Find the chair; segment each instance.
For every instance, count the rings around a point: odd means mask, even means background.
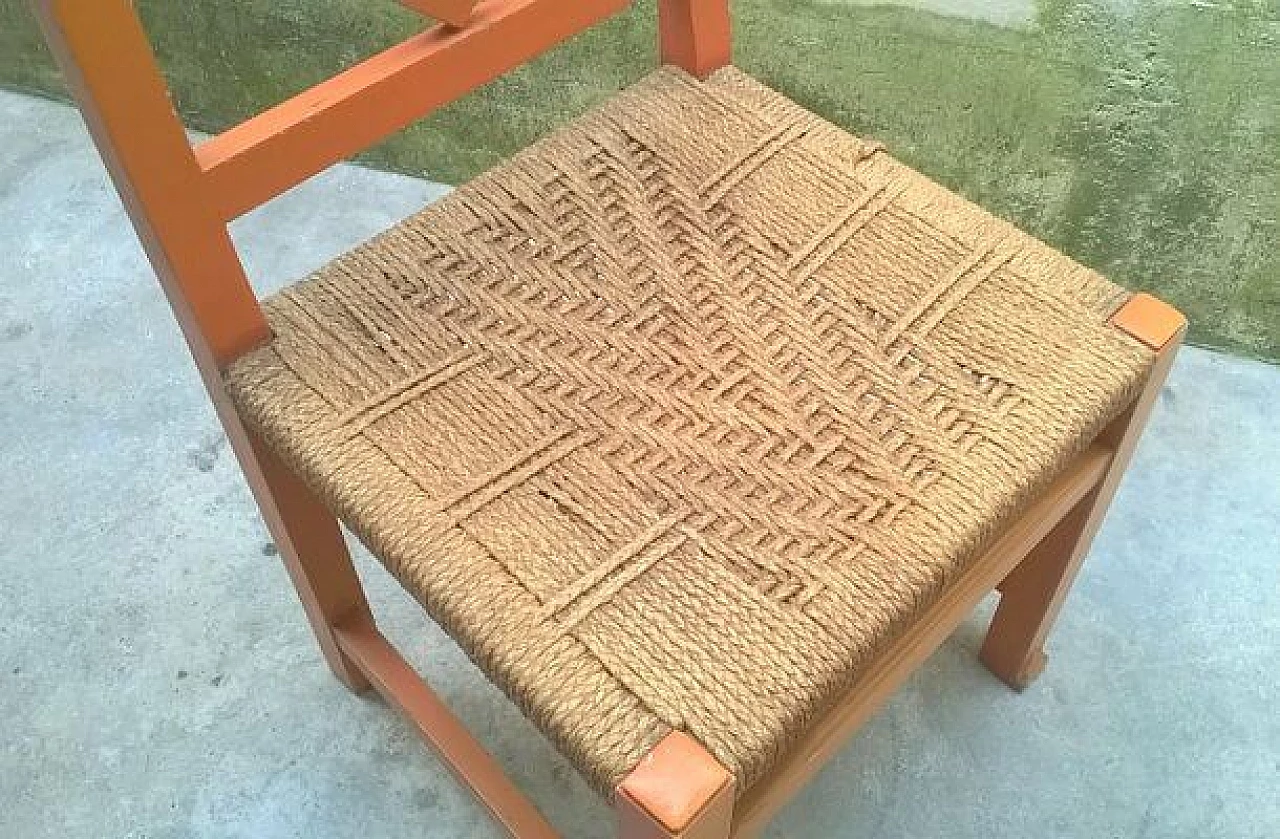
[[[226,234],[228,221],[627,5],[623,0],[405,0],[441,23],[192,149],[128,0],[35,0],[44,29],[159,276],[331,669],[354,692],[374,688],[408,718],[512,836],[552,836],[554,831],[377,630],[343,542],[340,518],[616,808],[621,835],[632,838],[752,836],[992,589],[1001,597],[980,658],[999,679],[1022,689],[1044,668],[1044,643],[1124,472],[1186,326],[1180,314],[1146,294],[1131,295],[731,67],[725,0],[659,0],[662,69],[404,222],[260,305]]]

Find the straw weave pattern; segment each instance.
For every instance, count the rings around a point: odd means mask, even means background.
[[[673,727],[691,733],[750,788],[857,675],[869,659],[935,599],[986,543],[1134,397],[1154,355],[1105,323],[1128,295],[1100,277],[731,68],[703,82],[667,68],[265,303],[275,340],[231,366],[227,384],[244,417],[302,475],[486,672],[598,787],[606,793]]]

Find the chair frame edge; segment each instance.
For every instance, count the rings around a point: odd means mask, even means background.
[[[1000,601],[979,656],[995,675],[1015,690],[1024,690],[1043,670],[1048,660],[1043,648],[1128,468],[1184,338],[1188,323],[1178,311],[1149,295],[1140,293],[1133,296],[1109,318],[1112,326],[1156,352],[1156,358],[1146,382],[1133,404],[1103,431],[1098,441],[1114,452],[1113,463],[1095,490],[1065,515],[1045,538],[1032,548],[1016,569],[1000,584]]]
[[[556,833],[489,755],[379,632],[336,519],[299,478],[241,421],[225,391],[221,372],[232,360],[270,340],[270,330],[226,229],[228,221],[373,141],[449,100],[425,99],[397,109],[378,124],[379,137],[369,137],[369,126],[285,142],[269,138],[296,130],[313,112],[285,103],[275,108],[275,123],[246,123],[193,150],[129,0],[31,0],[32,7],[180,324],[196,365],[329,665],[340,680],[357,693],[372,687],[411,721],[457,776],[512,836],[548,839]],[[661,759],[664,794],[625,778],[615,792],[614,805],[624,839],[714,839],[754,835],[948,635],[987,591],[1001,589],[1001,600],[981,657],[995,674],[1015,687],[1024,687],[1044,663],[1043,644],[1123,475],[1185,331],[1183,320],[1161,339],[1123,318],[1123,307],[1114,324],[1159,351],[1149,380],[1135,402],[1064,475],[933,608],[866,673],[769,776],[736,799],[732,774],[700,747],[660,753],[666,740],[635,771]],[[661,59],[703,77],[730,62],[730,32],[727,0],[658,0]],[[385,66],[349,89],[338,104],[387,102],[399,88],[385,76],[406,68]],[[473,31],[443,24],[419,36],[413,67]],[[485,18],[529,9],[543,0],[484,0],[471,17],[483,39]],[[304,150],[304,165],[291,164],[259,183],[270,145]],[[626,0],[590,0],[591,10],[572,25],[583,28],[626,5]],[[572,32],[554,25],[524,47],[544,49]],[[334,125],[346,125],[359,109],[335,111]],[[710,789],[704,781],[717,767],[727,781]],[[474,76],[499,75],[511,66],[494,64]]]
[[[1152,366],[1134,401],[1032,503],[905,633],[883,650],[824,718],[812,727],[767,778],[752,786],[736,803],[732,836],[741,839],[757,836],[766,825],[971,613],[987,594],[998,591],[1000,599],[979,658],[995,676],[1017,690],[1024,690],[1041,671],[1045,661],[1044,644],[1110,506],[1169,373],[1185,333],[1186,321],[1167,305],[1171,316],[1165,325]],[[1150,347],[1149,336],[1134,335],[1121,324],[1131,306],[1143,305],[1143,295],[1136,295],[1112,317],[1112,325]]]

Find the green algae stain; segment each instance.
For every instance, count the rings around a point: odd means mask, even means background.
[[[1152,290],[1184,309],[1192,319],[1192,340],[1250,355],[1280,359],[1280,0],[1036,0],[1023,16],[1016,1],[1002,2],[999,19],[1020,21],[1009,27],[897,5],[868,5],[862,0],[734,0],[738,64],[807,106],[857,133],[877,137],[914,166],[1130,287]],[[390,2],[339,0],[222,3],[139,0],[182,112],[194,126],[215,131],[414,31],[419,21]],[[364,156],[371,164],[454,182],[465,180],[643,73],[652,64],[653,4],[649,1],[411,128]],[[56,94],[58,83],[20,0],[0,0],[0,83]],[[911,4],[952,11],[982,8],[982,3],[917,0]]]
[[[1228,3],[1191,5],[1139,4],[1127,14],[1108,13],[1091,2],[1042,2],[1039,37],[1053,41],[1062,54],[1087,55],[1090,71],[1079,76],[1087,104],[1057,134],[1071,177],[1056,222],[1040,232],[1064,250],[1131,286],[1152,289],[1184,308],[1195,325],[1193,336],[1200,341],[1274,359],[1280,351],[1280,253],[1277,249],[1277,198],[1280,194],[1280,17],[1274,4]]]

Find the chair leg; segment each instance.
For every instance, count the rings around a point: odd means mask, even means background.
[[[620,839],[729,839],[732,828],[735,783],[732,775],[696,741],[681,732],[672,732],[655,747],[617,788],[615,797]]]
[[[1070,587],[1079,559],[1076,554],[1087,552],[1090,534],[1086,535],[1092,512],[1099,502],[1096,489],[1079,502],[1039,544],[1034,548],[1002,583],[1000,601],[980,654],[981,660],[997,677],[1016,690],[1024,690],[1042,672],[1047,660],[1043,646],[1060,605]]]
[[[324,656],[336,676],[352,691],[359,693],[369,688],[370,682],[342,649],[335,633],[335,626],[373,625],[373,618],[337,521],[328,510],[293,472],[275,456],[260,438],[243,427],[236,418],[228,419],[224,413],[224,423],[269,530],[298,594]]]
[[[1145,295],[1138,295],[1112,318],[1112,324],[1159,352],[1146,385],[1132,407],[1103,432],[1099,439],[1114,451],[1112,463],[1099,485],[1056,525],[1000,585],[1000,601],[980,654],[982,662],[999,678],[1018,691],[1027,687],[1042,671],[1047,661],[1043,646],[1096,534],[1100,527],[1170,369],[1186,324],[1179,313]]]
[[[659,0],[658,7],[660,45],[660,58],[663,63],[677,65],[699,78],[704,78],[731,62],[732,43],[729,7],[727,0]]]

